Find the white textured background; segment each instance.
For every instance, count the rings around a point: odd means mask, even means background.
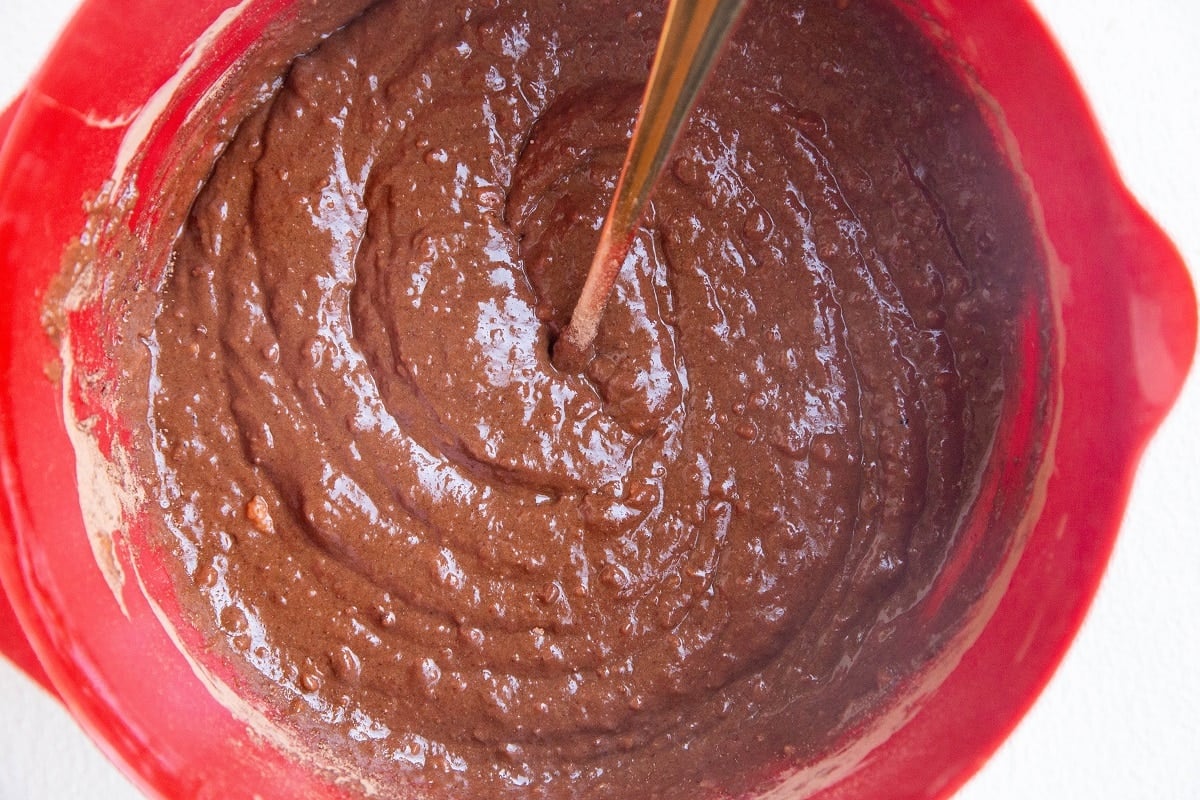
[[[1065,799],[1119,800],[1195,800],[1200,797],[1200,470],[1200,381],[1194,373],[1178,406],[1147,451],[1112,564],[1084,628],[1058,674],[1015,734],[955,800]],[[1185,0],[1034,0],[1078,71],[1130,187],[1175,240],[1197,277],[1200,273],[1200,1]],[[133,800],[138,794],[78,731],[59,706],[0,657],[0,800]],[[0,106],[20,90],[69,16],[75,0],[0,0]]]

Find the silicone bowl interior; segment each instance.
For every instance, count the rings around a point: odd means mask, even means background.
[[[65,431],[59,388],[46,375],[57,356],[40,323],[42,300],[66,248],[85,229],[84,203],[110,175],[129,132],[171,92],[184,110],[222,77],[269,26],[295,12],[292,0],[194,0],[88,0],[22,98],[0,122],[0,271],[5,281],[0,331],[0,465],[7,502],[0,505],[0,579],[35,652],[63,702],[97,742],[147,793],[167,797],[337,797],[339,792],[248,732],[205,688],[163,629],[137,586],[126,586],[122,611],[98,568],[81,519],[73,451]],[[884,741],[849,775],[817,796],[824,799],[873,797],[938,798],[949,796],[981,765],[1026,711],[1063,656],[1097,587],[1114,541],[1138,456],[1179,391],[1195,346],[1197,307],[1187,273],[1173,247],[1122,186],[1075,80],[1034,13],[1018,0],[924,0],[906,5],[934,36],[946,38],[1002,114],[1032,185],[1057,262],[1051,282],[1059,289],[1061,416],[1043,508],[996,610],[972,647],[905,725]],[[154,118],[160,143],[182,128],[185,114],[169,111]],[[794,782],[778,796],[802,795]],[[19,652],[22,642],[4,643],[6,652]]]

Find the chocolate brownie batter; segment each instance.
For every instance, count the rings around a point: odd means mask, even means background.
[[[183,598],[219,653],[245,667],[247,697],[311,739],[314,751],[358,765],[385,796],[694,797],[740,793],[783,766],[810,766],[880,715],[961,626],[979,585],[965,587],[950,619],[923,606],[958,546],[1007,403],[1019,312],[1042,292],[1043,261],[1017,179],[971,93],[897,12],[878,2],[755,2],[707,89],[655,194],[583,375],[556,371],[548,354],[577,297],[625,151],[661,21],[660,5],[629,1],[464,3],[379,2],[294,61],[259,108],[240,125],[196,199],[166,277],[152,337],[151,424],[158,496]],[[1003,552],[1014,532],[999,528],[992,553]]]

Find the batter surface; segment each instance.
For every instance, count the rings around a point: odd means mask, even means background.
[[[214,631],[213,647],[246,668],[246,693],[356,763],[394,793],[467,796],[684,797],[738,793],[781,764],[806,765],[880,711],[955,629],[916,611],[956,546],[1005,403],[1018,309],[1041,289],[1043,264],[1019,185],[973,98],[900,16],[879,2],[755,2],[717,70],[658,189],[600,330],[596,356],[582,375],[556,371],[548,352],[580,289],[629,137],[662,15],[638,1],[514,3],[380,2],[294,61],[260,108],[242,123],[197,198],[175,252],[150,344],[154,493],[167,511],[164,538],[196,626]]]

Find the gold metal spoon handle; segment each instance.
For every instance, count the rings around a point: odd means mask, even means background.
[[[570,322],[554,346],[554,362],[560,369],[577,371],[586,366],[603,312],[658,176],[696,100],[702,86],[747,0],[671,0],[628,151],[582,292],[573,311]]]

